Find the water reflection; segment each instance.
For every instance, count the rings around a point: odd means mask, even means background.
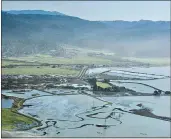
[[[35,114],[42,120],[43,125],[37,129],[33,129],[29,132],[33,132],[43,136],[52,137],[94,137],[108,137],[117,136],[121,137],[126,136],[144,136],[145,133],[148,136],[153,136],[154,138],[155,133],[160,131],[164,128],[167,129],[158,135],[168,136],[170,132],[169,127],[170,122],[161,121],[163,120],[158,120],[141,116],[125,113],[124,110],[132,109],[132,105],[128,108],[119,104],[108,105],[98,100],[96,100],[87,96],[82,95],[66,96],[51,96],[36,98],[26,101],[25,105],[31,104],[32,106],[21,109],[20,112],[26,114],[26,115]],[[114,99],[115,103],[122,103],[120,100]],[[144,122],[147,122],[147,118],[149,124],[144,125]],[[159,123],[160,127],[156,128]],[[134,130],[134,126],[138,128]],[[155,123],[155,126],[151,125]],[[150,128],[147,131],[146,128]],[[123,133],[119,132],[123,130]],[[137,131],[134,134],[133,131]],[[109,99],[105,97],[104,99]],[[130,124],[131,120],[133,122]],[[124,128],[127,127],[127,129]],[[132,134],[129,133],[132,132]]]

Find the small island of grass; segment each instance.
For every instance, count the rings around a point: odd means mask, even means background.
[[[96,84],[99,88],[100,87],[104,89],[107,88],[111,88],[113,86],[111,86],[107,83],[100,82],[96,82]]]

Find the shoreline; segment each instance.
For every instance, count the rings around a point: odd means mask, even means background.
[[[13,99],[14,101],[11,108],[2,108],[2,110],[5,109],[9,109],[11,112],[16,114],[27,118],[36,122],[38,124],[36,125],[26,129],[21,129],[18,131],[26,131],[31,129],[34,128],[42,126],[42,125],[41,121],[37,119],[27,115],[23,114],[17,111],[23,108],[23,106],[24,102],[28,99],[25,99],[17,97],[11,96],[7,96],[3,94],[1,94],[1,98],[8,99]],[[8,130],[6,131],[10,131],[12,130]]]

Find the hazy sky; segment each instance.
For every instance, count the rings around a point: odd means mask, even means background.
[[[170,2],[168,1],[116,1],[3,1],[2,4],[2,9],[5,10],[29,10],[27,9],[41,10],[56,11],[69,15],[79,17],[84,19],[93,20],[123,20],[132,21],[144,19],[145,20],[163,20],[170,21]]]

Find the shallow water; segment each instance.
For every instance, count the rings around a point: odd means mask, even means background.
[[[89,75],[99,73],[106,71],[111,70],[111,72],[117,72],[118,74],[125,73],[132,75],[137,75],[137,74],[138,73],[138,75],[142,76],[146,76],[151,77],[155,76],[156,77],[161,77],[161,75],[166,76],[170,76],[170,66],[166,66],[162,67],[152,67],[146,68],[138,67],[124,68],[124,67],[122,68],[118,67],[120,68],[115,67],[103,68],[96,68],[90,69],[85,73],[87,74],[91,74]],[[138,72],[137,73],[130,73],[131,72]],[[146,74],[141,74],[143,73],[148,73]],[[149,74],[154,74],[153,76],[151,75]]]
[[[121,69],[123,70],[119,69],[115,69],[117,70],[113,70],[110,72],[109,73],[113,74],[111,73],[115,74],[113,73],[120,75],[118,74],[123,75],[129,75],[128,78],[129,76],[132,77],[137,76],[138,77],[145,78],[146,76],[147,80],[149,78],[161,78],[166,76],[164,75],[157,75],[155,74],[153,75],[147,72],[142,73],[137,71],[127,70]]]
[[[146,80],[142,81],[134,81],[137,82],[147,84],[160,89],[164,91],[171,91],[171,85],[170,87],[171,83],[171,79],[169,78],[165,78],[167,79],[160,79],[154,80],[144,81]]]
[[[151,94],[156,90],[152,88],[141,84],[129,83],[119,83],[112,81],[114,82],[110,82],[114,85],[122,87],[120,86],[122,86],[129,89],[133,90],[137,92],[146,93],[151,93]]]
[[[135,108],[139,108],[135,105],[141,102],[147,107],[153,108],[154,113],[160,115],[169,116],[169,105],[168,97],[162,97],[159,100],[152,97],[119,97],[121,98],[113,97],[105,97],[102,99],[108,100],[114,102],[112,106],[100,101],[85,95],[68,95],[64,96],[47,96],[28,100],[23,104],[34,105],[29,107],[25,107],[18,112],[28,115],[33,115],[38,119],[42,120],[43,126],[36,129],[33,129],[29,131],[40,135],[50,137],[112,137],[134,137],[136,136],[141,137],[145,136],[150,137],[161,137],[165,136],[166,137],[170,136],[170,122],[145,117],[127,113],[120,111],[114,108],[120,108],[125,110],[129,110]],[[166,106],[164,111],[163,106]],[[100,127],[105,125],[107,127]]]
[[[34,96],[31,95],[35,94],[39,94],[39,96],[47,95],[51,95],[51,94],[36,90],[34,90],[26,92],[19,92],[24,94],[21,94],[17,93],[11,91],[13,90],[2,90],[2,92],[1,93],[8,96],[12,96],[21,98],[25,98],[26,99],[34,97]]]
[[[3,98],[1,99],[2,103],[1,101],[2,107],[3,108],[11,108],[14,101],[13,99],[5,99]]]
[[[127,76],[134,77],[132,76],[141,75],[148,76],[147,79],[150,77],[151,78],[158,78],[160,79],[150,80],[118,80],[116,81],[125,82],[135,82],[133,83],[121,83],[111,82],[114,84],[119,86],[123,86],[130,89],[134,90],[138,92],[147,93],[153,93],[154,91],[154,89],[144,85],[140,84],[135,84],[138,83],[142,83],[148,85],[149,85],[158,89],[160,89],[164,91],[171,91],[171,85],[170,87],[171,82],[169,77],[165,77],[168,76],[170,76],[170,67],[166,66],[168,67],[159,67],[141,68],[137,67],[133,68],[111,68],[116,72],[118,72],[118,74],[123,74],[123,76],[125,76],[123,73],[127,73],[131,74],[130,75],[126,75]],[[131,73],[128,72],[137,72],[138,73]],[[122,71],[116,71],[118,70],[124,70]],[[141,74],[141,72],[143,73],[145,74]],[[136,76],[139,77],[141,76]],[[129,71],[127,72],[125,71]]]
[[[78,90],[66,89],[60,89],[52,88],[50,89],[46,89],[44,90],[55,94],[77,94]]]
[[[171,79],[169,78],[165,78],[167,79],[163,79],[149,80],[125,80],[127,81],[123,80],[116,80],[111,82],[114,84],[120,86],[124,86],[124,87],[132,89],[138,92],[139,91],[143,91],[141,92],[148,93],[153,91],[151,90],[155,90],[153,88],[140,84],[135,84],[137,83],[141,83],[149,85],[158,89],[160,89],[164,91],[171,91],[171,85],[170,87],[171,81],[170,81]],[[118,83],[114,81],[127,82],[135,82],[133,83]]]
[[[34,117],[41,121],[43,125],[40,127],[29,130],[29,132],[36,133],[37,135],[49,137],[170,137],[170,122],[138,115],[128,113],[118,110],[118,108],[128,111],[132,109],[141,109],[136,105],[141,103],[144,107],[149,108],[155,115],[162,116],[171,117],[170,114],[171,111],[170,106],[170,96],[137,96],[115,97],[103,97],[102,99],[109,101],[114,103],[112,105],[108,105],[105,103],[89,96],[83,95],[43,96],[44,95],[51,95],[40,91],[33,90],[32,92],[23,92],[26,94],[15,94],[5,90],[1,92],[6,95],[10,95],[25,98],[31,98],[33,93],[39,93],[41,97],[30,99],[25,101],[24,105],[30,105],[32,106],[26,107],[18,111],[24,114]],[[165,91],[170,90],[170,78],[165,79],[151,80],[135,80],[132,82],[138,82],[147,84],[163,90]],[[167,76],[170,75],[170,68],[154,67],[152,68],[133,68],[128,70],[132,71],[143,72],[143,73],[163,75]],[[122,83],[119,85],[134,89],[138,92],[149,93],[153,92],[154,89],[143,85],[130,83]],[[47,91],[55,92],[58,94],[67,93],[76,94],[77,91],[61,89],[50,89]],[[87,72],[92,74],[102,72],[108,70],[107,68],[103,68],[99,69],[92,69]],[[91,93],[88,90],[87,93]]]
[[[151,79],[155,77],[153,76],[149,76],[137,74],[131,74],[133,73],[129,74],[131,73],[121,72],[123,73],[115,71],[112,71],[105,74],[113,76],[118,76],[128,78],[132,79],[130,78],[135,79],[133,78],[145,79]]]
[[[110,68],[113,70],[121,70],[134,72],[145,73],[159,75],[170,76],[170,66],[165,66],[163,67],[155,67],[143,68],[139,67],[125,68]]]
[[[171,101],[171,97],[169,96],[134,96],[136,97],[132,96],[128,96],[128,97],[107,97],[103,98],[106,99],[108,101],[114,102],[122,106],[124,106],[130,109],[134,108],[138,109],[139,107],[135,105],[142,103],[140,104],[142,104],[146,107],[150,108],[154,114],[161,116],[171,117],[171,111],[170,107]]]
[[[87,74],[91,75],[100,73],[106,71],[111,70],[108,68],[91,68],[90,70],[89,68],[86,72],[86,74]]]

